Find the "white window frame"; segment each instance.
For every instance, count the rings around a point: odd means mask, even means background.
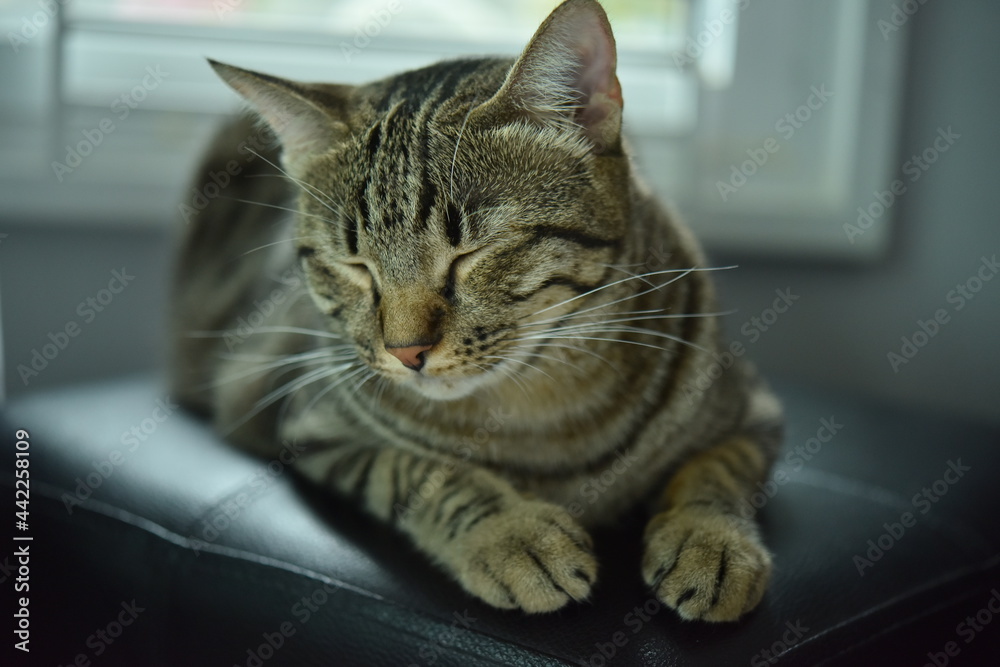
[[[859,207],[869,208],[878,192],[885,191],[900,175],[901,165],[896,152],[902,91],[906,31],[892,15],[892,4],[883,0],[841,0],[833,3],[767,2],[743,0],[734,85],[721,90],[703,89],[696,136],[689,148],[691,161],[704,160],[702,168],[689,170],[696,175],[677,190],[676,203],[705,244],[715,250],[742,255],[785,256],[799,260],[870,261],[883,257],[891,241],[892,206],[856,234],[846,226],[858,227]],[[733,165],[742,168],[750,150],[759,152],[769,137],[780,144],[772,159],[808,138],[823,148],[798,164],[809,177],[796,182],[785,178],[768,179],[770,164],[764,162],[742,187],[723,202],[718,182],[731,183]],[[786,58],[792,71],[801,57],[801,44],[814,38],[810,31],[831,30],[830,49],[813,55],[823,72],[812,72],[805,66],[795,81],[779,81],[761,103],[742,94],[740,84],[763,85],[775,76],[755,68],[763,63],[748,55],[767,50],[772,60]],[[790,139],[774,129],[785,113],[793,113],[809,100],[812,87],[825,85],[833,94]],[[712,142],[734,118],[760,131],[756,137],[724,148],[725,159],[710,160]],[[800,39],[774,40],[774,34],[753,30],[755,24],[783,21],[800,27]]]
[[[858,206],[865,206],[899,174],[895,158],[905,29],[884,36],[878,22],[889,18],[890,6],[883,0],[840,0],[835,3],[766,2],[762,0],[696,0],[689,40],[703,38],[704,49],[687,49],[666,62],[620,47],[620,70],[626,101],[626,128],[644,179],[672,202],[711,251],[770,257],[871,260],[884,254],[890,238],[891,210],[851,240],[843,227],[856,221]],[[56,60],[41,59],[20,76],[52,76],[52,84],[40,88],[40,99],[25,103],[59,130],[46,138],[40,157],[36,141],[16,141],[0,160],[0,192],[8,217],[122,226],[175,224],[187,182],[220,114],[238,108],[237,98],[211,74],[201,57],[205,55],[292,78],[360,83],[402,69],[468,53],[468,46],[383,39],[346,64],[338,44],[350,36],[300,37],[292,44],[264,31],[181,30],[161,25],[141,25],[142,40],[135,39],[136,26],[89,25],[85,22],[65,31],[66,39],[43,47],[43,36],[32,47]],[[717,185],[745,152],[764,146],[755,136],[774,134],[775,119],[801,105],[809,87],[781,80],[763,104],[746,87],[770,82],[773,73],[754,70],[758,51],[797,60],[803,43],[814,30],[831,36],[810,49],[810,62],[820,73],[798,72],[798,77],[836,92],[795,139],[818,146],[795,172],[803,176],[796,181],[781,178],[777,162],[763,165],[734,196],[723,202]],[[108,113],[108,103],[140,79],[145,66],[157,64],[170,73],[169,90],[155,91],[112,141],[65,182],[53,187],[52,159],[58,159],[77,131],[72,117],[84,108]],[[790,15],[797,17],[798,39],[780,39],[758,27]],[[115,159],[120,154],[149,154],[137,170],[134,161]],[[720,146],[727,126],[744,127]],[[727,51],[736,48],[735,68],[727,68]],[[790,141],[782,158],[795,156],[795,144]],[[693,99],[693,104],[670,104],[676,98]],[[514,55],[520,44],[501,49]],[[496,51],[497,45],[483,45],[483,51]]]

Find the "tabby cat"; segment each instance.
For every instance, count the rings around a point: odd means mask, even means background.
[[[547,613],[588,597],[599,573],[586,527],[606,524],[641,505],[650,511],[640,572],[657,597],[684,618],[731,622],[759,604],[772,564],[755,523],[736,509],[767,475],[780,440],[781,406],[747,365],[718,363],[723,348],[709,268],[689,232],[666,213],[634,175],[621,133],[623,103],[610,24],[596,0],[567,0],[546,19],[519,58],[460,58],[364,85],[304,84],[211,61],[218,75],[249,102],[281,145],[256,149],[266,131],[245,119],[228,126],[203,164],[195,190],[204,195],[201,208],[190,215],[176,282],[173,391],[184,404],[211,417],[222,434],[251,451],[273,457],[284,441],[305,447],[293,465],[301,474],[399,529],[473,595],[496,607]]]

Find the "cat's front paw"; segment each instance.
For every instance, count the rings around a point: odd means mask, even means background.
[[[733,621],[757,606],[763,595],[771,572],[771,557],[760,541],[753,524],[728,515],[694,510],[683,510],[661,514],[653,518],[646,529],[642,572],[644,579],[661,602],[674,609],[684,620]]]
[[[504,511],[483,520],[461,538],[459,562],[452,563],[458,579],[468,591],[492,605],[501,608],[518,608],[529,613],[549,612],[561,608],[571,601],[586,599],[596,578],[598,564],[591,551],[591,537],[560,507],[539,501],[524,501],[516,504]]]

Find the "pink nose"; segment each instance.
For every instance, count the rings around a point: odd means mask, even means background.
[[[425,352],[431,349],[433,345],[415,345],[403,347],[392,347],[386,346],[386,350],[395,357],[405,366],[415,371],[420,371],[425,362]]]

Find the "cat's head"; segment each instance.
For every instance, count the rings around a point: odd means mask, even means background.
[[[628,165],[621,148],[621,91],[615,72],[616,54],[610,24],[595,0],[568,0],[549,15],[518,60],[484,59],[446,62],[363,86],[297,83],[213,62],[216,72],[250,102],[283,142],[283,167],[299,185],[297,234],[301,261],[315,302],[331,319],[330,328],[350,336],[362,357],[374,370],[431,398],[461,397],[512,372],[521,374],[538,348],[530,335],[545,329],[581,302],[572,298],[604,283],[623,242],[629,211]]]

